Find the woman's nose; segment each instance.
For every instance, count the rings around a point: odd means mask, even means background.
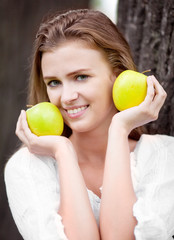
[[[71,86],[64,86],[62,90],[61,98],[61,102],[66,103],[64,104],[68,104],[76,100],[77,98],[78,100],[78,92]]]

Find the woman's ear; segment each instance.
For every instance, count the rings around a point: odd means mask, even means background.
[[[112,83],[114,83],[118,75],[116,72],[113,72],[111,78]]]

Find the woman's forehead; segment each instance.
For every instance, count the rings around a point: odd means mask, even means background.
[[[61,74],[69,74],[70,72],[74,72],[80,70],[78,69],[88,70],[96,68],[103,67],[107,65],[109,66],[109,64],[106,60],[104,55],[103,52],[96,48],[92,48],[85,44],[84,43],[84,42],[75,41],[73,42],[69,42],[57,47],[48,52],[43,53],[42,60],[42,68],[43,74],[44,76],[53,75],[57,75],[55,74],[59,72],[59,76]]]

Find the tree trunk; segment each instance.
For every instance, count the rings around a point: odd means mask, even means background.
[[[168,96],[166,101],[160,113],[158,120],[147,125],[147,129],[152,133],[160,133],[174,136],[174,106],[173,108],[174,100],[174,0],[120,0],[118,7],[118,26],[131,46],[132,52],[138,71],[143,72],[144,70],[151,69],[151,74],[155,75],[166,91]]]

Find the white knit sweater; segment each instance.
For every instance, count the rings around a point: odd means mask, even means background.
[[[60,201],[60,193],[58,167],[56,162],[53,158],[40,156],[31,154],[27,148],[22,148],[11,157],[6,166],[5,171],[5,181],[9,204],[15,221],[19,231],[25,240],[66,240],[67,238],[64,232],[64,227],[62,223],[62,219],[58,212]],[[133,214],[137,219],[138,223],[134,230],[136,240],[171,240],[174,233],[174,138],[163,135],[142,135],[134,151],[130,154],[132,179],[135,192],[137,197],[137,201],[134,205],[133,210]],[[91,191],[87,189],[92,208],[97,222],[99,221],[100,203],[100,198]]]

